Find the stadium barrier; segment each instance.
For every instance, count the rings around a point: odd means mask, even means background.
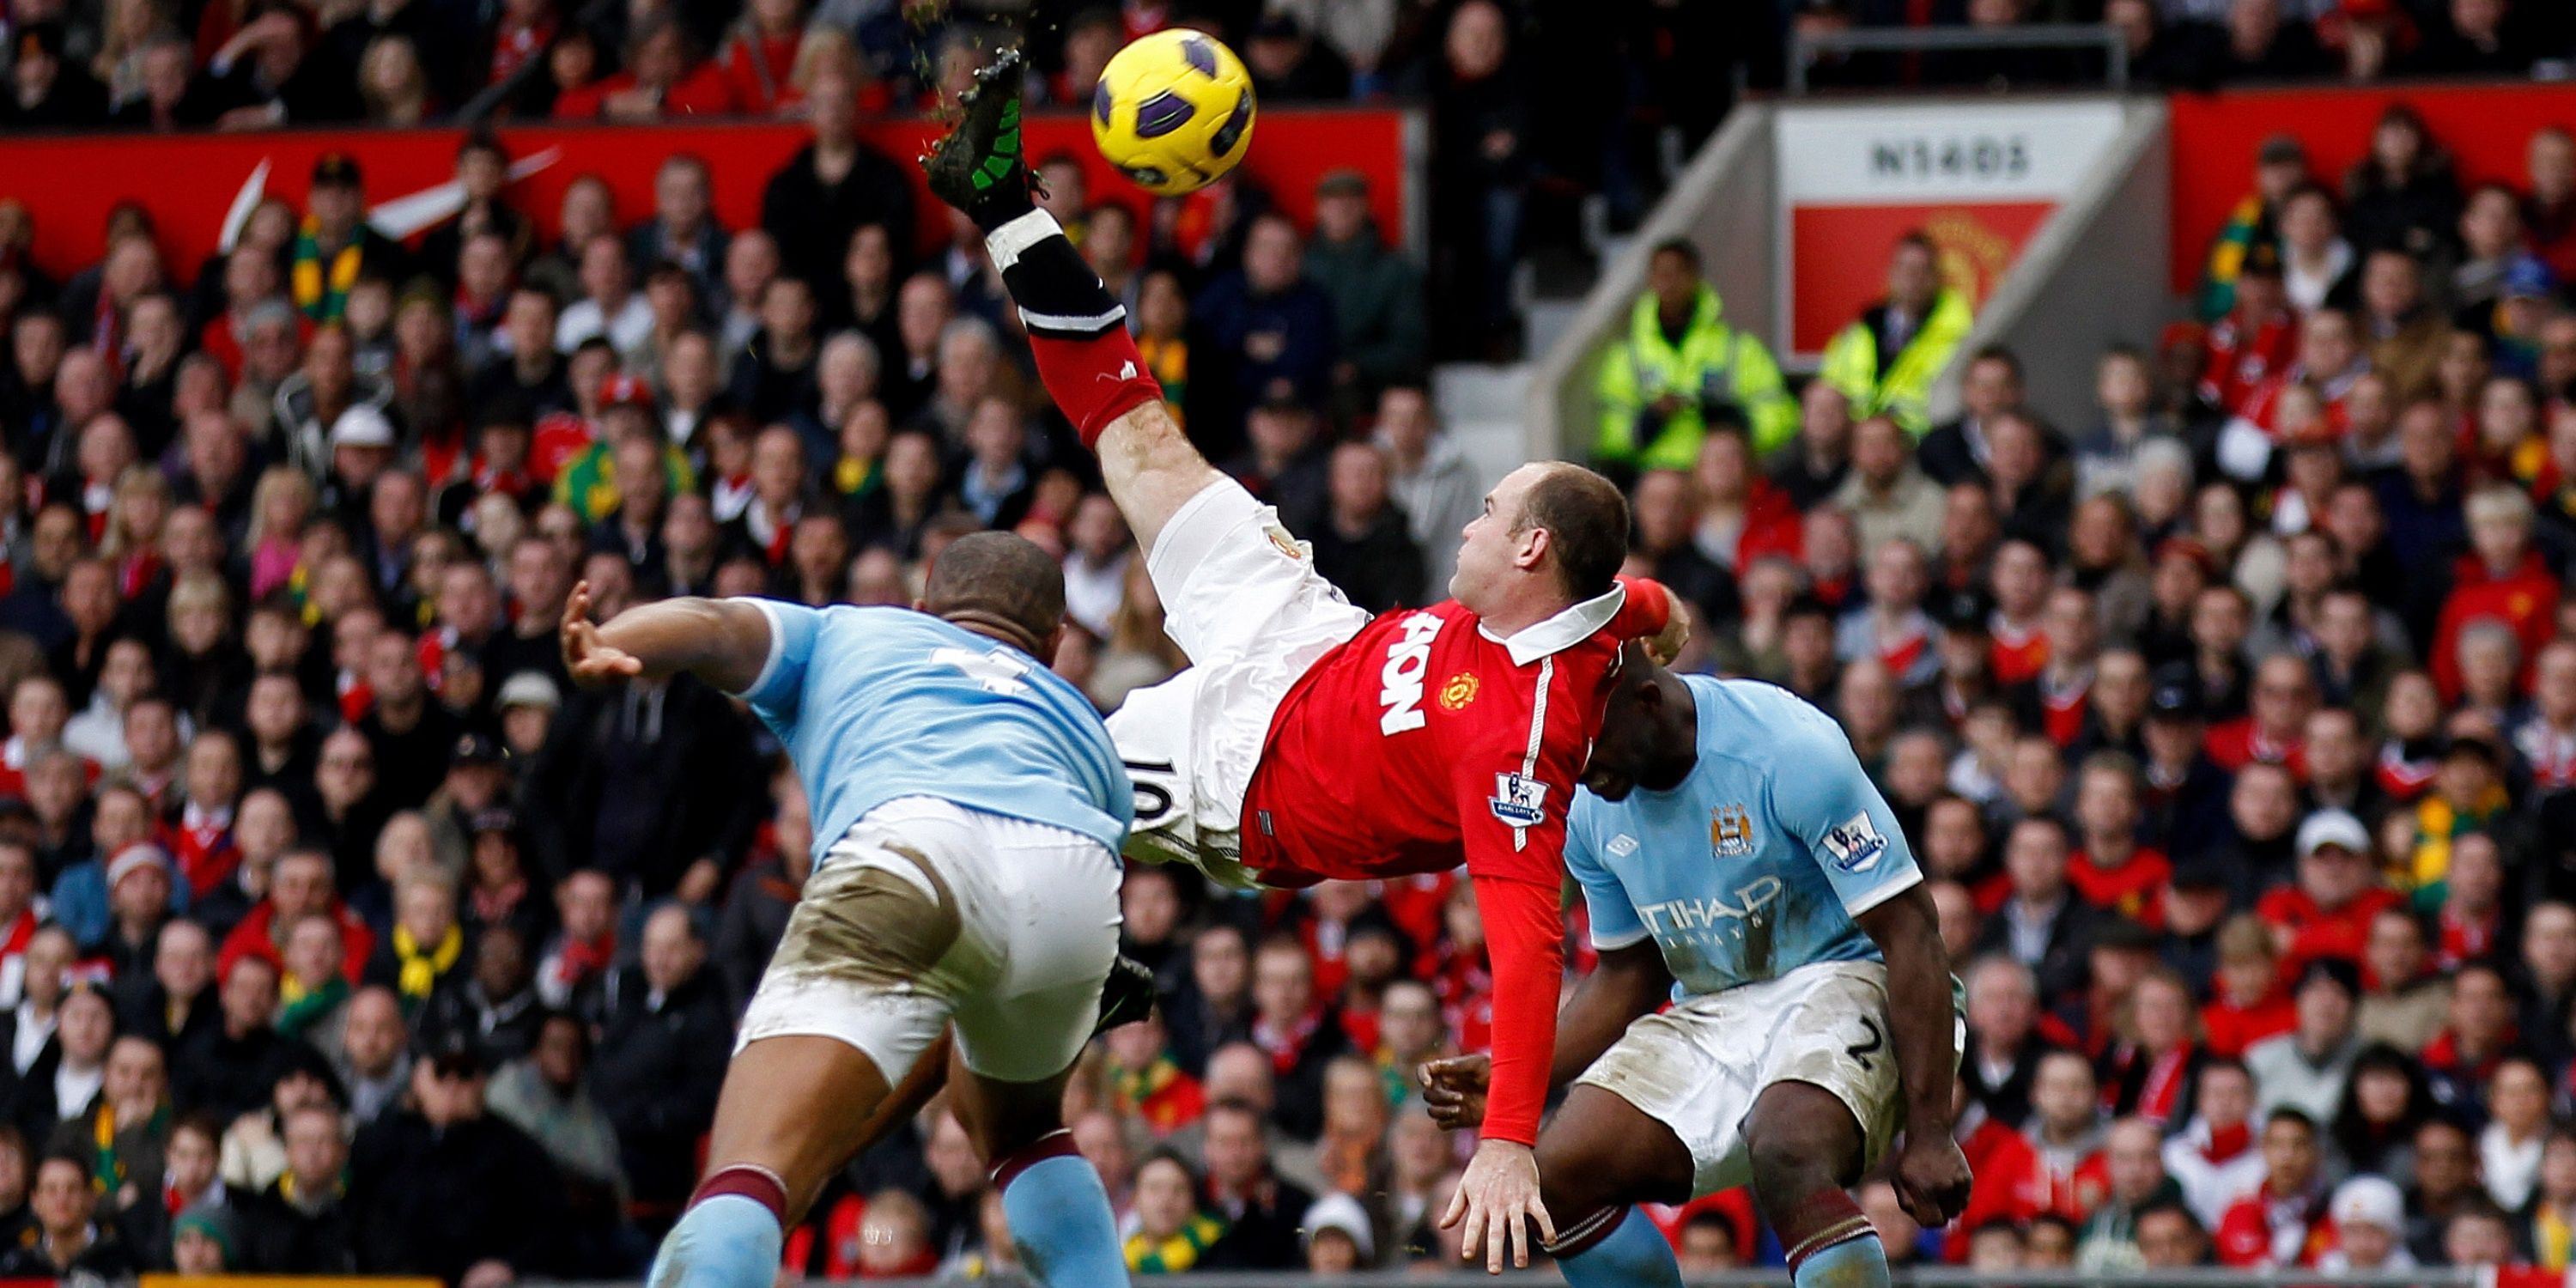
[[[134,203],[153,214],[166,265],[187,277],[219,247],[227,220],[245,196],[275,195],[301,208],[313,161],[330,152],[347,152],[362,163],[372,220],[393,235],[418,232],[455,207],[454,157],[465,130],[446,128],[171,134],[0,136],[0,198],[22,201],[34,217],[34,262],[61,280],[99,260],[108,213],[121,203]],[[643,125],[568,124],[546,121],[496,127],[517,176],[508,197],[551,240],[564,190],[582,175],[596,174],[610,183],[620,225],[650,217],[654,170],[674,153],[693,153],[710,164],[716,217],[730,229],[757,225],[765,183],[810,139],[802,124],[776,121],[697,122]],[[1428,122],[1419,108],[1273,108],[1262,111],[1243,171],[1301,224],[1310,222],[1315,183],[1335,169],[1355,168],[1370,179],[1373,212],[1386,235],[1420,253],[1427,241]],[[1151,199],[1112,170],[1091,145],[1088,119],[1077,112],[1032,113],[1026,135],[1031,156],[1071,155],[1084,166],[1090,199],[1126,202],[1143,219]],[[917,230],[925,248],[946,242],[949,227],[912,161],[945,127],[927,118],[907,116],[864,121],[861,136],[901,166],[916,187]],[[1185,200],[1180,220],[1207,218]]]
[[[2117,28],[2100,24],[2023,24],[1994,27],[1957,27],[1913,29],[1857,28],[1840,31],[1791,32],[1785,69],[1787,88],[1791,94],[1807,94],[1809,73],[1818,54],[1840,52],[1938,53],[2044,50],[2098,51],[2104,56],[2107,87],[2123,91],[2129,86],[2129,53]]]
[[[2209,1267],[2181,1270],[2094,1271],[2048,1270],[1984,1273],[1953,1267],[1895,1268],[1892,1277],[1895,1288],[2446,1288],[2529,1288],[2565,1282],[2561,1274],[2520,1269],[2500,1273],[2496,1267],[2444,1267],[2365,1272],[2287,1269],[2261,1270]],[[1159,1288],[1278,1288],[1301,1283],[1329,1283],[1347,1288],[1494,1288],[1495,1284],[1562,1285],[1563,1279],[1553,1268],[1538,1268],[1494,1277],[1477,1270],[1423,1272],[1403,1270],[1373,1271],[1325,1277],[1301,1271],[1196,1272],[1137,1277],[1134,1283]],[[1689,1288],[1784,1288],[1790,1282],[1786,1270],[1773,1268],[1684,1276]],[[959,1278],[799,1280],[799,1288],[961,1288],[979,1281]],[[570,1284],[562,1288],[637,1288],[631,1280]],[[200,1281],[235,1288],[245,1280]],[[143,1288],[168,1288],[147,1282]]]

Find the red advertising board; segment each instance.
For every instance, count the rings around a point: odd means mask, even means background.
[[[169,267],[188,272],[216,247],[225,214],[261,162],[269,163],[265,191],[300,206],[313,160],[328,151],[346,151],[361,161],[371,205],[414,194],[449,180],[461,131],[446,129],[0,138],[0,196],[25,202],[35,217],[35,260],[59,277],[98,259],[106,216],[119,202],[136,201],[152,213]],[[717,216],[731,228],[757,224],[765,182],[807,141],[803,127],[778,121],[630,126],[536,124],[500,129],[501,142],[517,164],[559,148],[559,159],[514,184],[510,198],[550,232],[565,188],[583,174],[598,174],[610,184],[621,224],[649,217],[654,169],[673,153],[695,153],[712,167]],[[1261,115],[1244,171],[1300,221],[1310,217],[1314,185],[1329,170],[1351,166],[1370,176],[1377,219],[1391,237],[1402,237],[1422,198],[1409,143],[1409,112],[1379,109],[1271,109]],[[1076,113],[1032,117],[1027,134],[1033,156],[1067,152],[1085,164],[1092,200],[1126,200],[1142,217],[1151,199],[1102,162],[1091,146],[1088,122]],[[924,239],[944,238],[948,230],[910,161],[942,127],[929,120],[907,118],[870,122],[861,131],[874,146],[901,161],[915,180]]]
[[[2189,293],[2197,283],[2205,251],[2237,202],[2252,189],[2255,154],[2263,140],[2287,132],[2305,143],[2315,175],[2339,192],[2348,168],[2366,153],[2374,123],[2390,104],[2407,103],[2424,117],[2433,136],[2453,155],[2463,185],[2497,179],[2522,186],[2529,136],[2545,125],[2576,127],[2576,89],[2562,84],[2493,84],[2302,88],[2174,95],[2171,100],[2173,290]]]

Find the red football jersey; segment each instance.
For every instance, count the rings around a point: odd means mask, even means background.
[[[1308,669],[1281,703],[1249,785],[1241,819],[1241,861],[1273,885],[1296,886],[1326,879],[1367,880],[1468,867],[1493,961],[1498,1008],[1485,1135],[1533,1144],[1545,1093],[1562,965],[1562,848],[1567,808],[1601,722],[1603,698],[1623,641],[1655,634],[1665,626],[1670,605],[1660,584],[1623,578],[1620,586],[1503,639],[1488,634],[1475,614],[1453,601],[1382,615]]]

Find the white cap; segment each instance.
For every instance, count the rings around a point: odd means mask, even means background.
[[[2330,1204],[2331,1219],[2335,1225],[2369,1225],[2393,1232],[2402,1232],[2405,1226],[2402,1194],[2393,1182],[2375,1175],[2362,1175],[2346,1181],[2334,1192]]]
[[[381,410],[370,404],[358,403],[341,413],[330,428],[329,445],[333,447],[392,448],[397,441],[393,426]]]
[[[535,671],[521,671],[510,676],[497,693],[495,709],[506,709],[518,706],[531,706],[552,710],[560,708],[561,698],[558,686],[545,674]]]
[[[2324,809],[2311,814],[2299,827],[2294,845],[2300,858],[2310,857],[2325,846],[2338,846],[2357,856],[2368,857],[2372,852],[2369,832],[2357,817],[2342,809]]]
[[[133,872],[147,868],[158,868],[168,875],[172,867],[170,858],[159,846],[144,842],[136,842],[127,846],[112,857],[106,871],[108,885],[112,889]]]
[[[1336,1191],[1319,1198],[1306,1210],[1301,1224],[1304,1237],[1310,1244],[1315,1234],[1325,1230],[1340,1230],[1356,1244],[1360,1263],[1366,1264],[1374,1258],[1373,1239],[1367,1214],[1358,1200],[1348,1194]]]

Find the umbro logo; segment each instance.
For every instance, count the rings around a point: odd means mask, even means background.
[[[1615,858],[1624,858],[1634,854],[1640,845],[1636,837],[1626,834],[1621,834],[1614,837],[1605,847],[1609,855]]]

